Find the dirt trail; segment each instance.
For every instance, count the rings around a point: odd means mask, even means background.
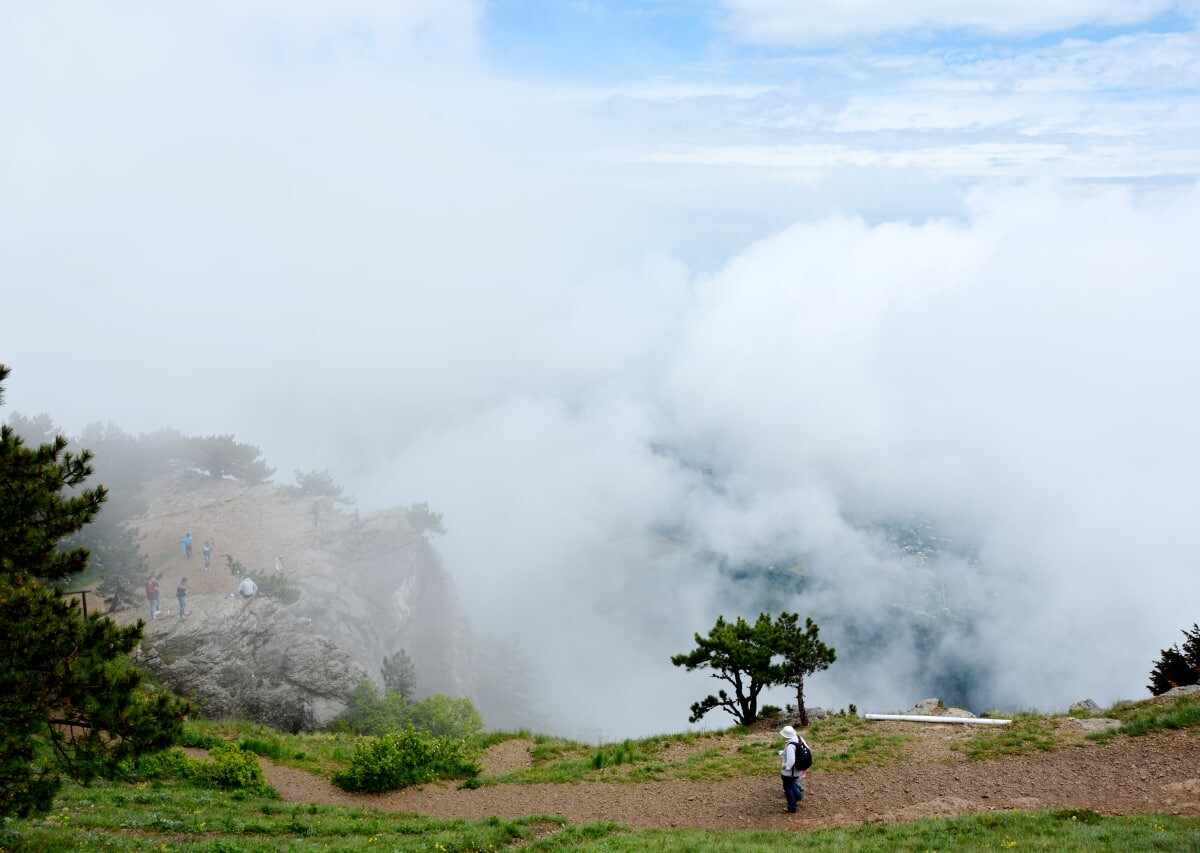
[[[894,822],[975,811],[1080,807],[1107,814],[1162,813],[1200,816],[1200,732],[1190,731],[1117,739],[1107,746],[1073,737],[1072,744],[1050,752],[973,762],[949,747],[967,736],[959,727],[898,723],[891,730],[911,735],[906,763],[842,772],[823,772],[819,769],[820,743],[814,743],[819,762],[805,785],[806,795],[798,814],[786,814],[779,780],[768,766],[760,776],[712,782],[666,781],[641,783],[497,784],[466,791],[445,783],[380,795],[349,795],[319,777],[290,768],[266,765],[268,779],[288,802],[331,803],[447,818],[482,819],[494,816],[562,815],[574,823],[611,821],[637,827],[746,828],[815,828],[878,821]],[[528,762],[528,744],[512,740],[493,748],[485,757],[485,776],[502,773]]]

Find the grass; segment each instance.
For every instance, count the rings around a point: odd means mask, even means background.
[[[533,815],[518,819],[446,820],[327,805],[296,805],[242,791],[230,791],[168,775],[132,783],[65,784],[47,817],[0,822],[0,851],[179,851],[213,853],[286,850],[295,853],[330,850],[531,851],[761,851],[792,850],[801,840],[806,851],[1044,850],[1087,851],[1131,850],[1188,851],[1200,849],[1200,819],[1156,815],[1106,817],[1084,810],[993,812],[896,824],[873,824],[805,832],[633,829],[609,823],[569,825],[559,817]],[[760,775],[777,761],[779,742],[772,728],[664,735],[596,747],[528,732],[489,733],[478,740],[479,749],[514,738],[530,741],[533,767],[482,782],[629,782],[662,779],[716,780],[742,775]],[[319,733],[291,735],[248,723],[195,721],[185,726],[185,744],[206,747],[229,741],[273,761],[328,776],[349,762],[355,737]],[[910,735],[898,734],[857,717],[835,716],[811,725],[804,735],[816,748],[817,766],[825,773],[904,761]],[[1008,728],[979,728],[960,746],[969,758],[992,758],[1050,749],[1081,740],[1058,733],[1055,717],[1018,713]],[[1200,725],[1200,697],[1187,696],[1168,701],[1127,702],[1101,714],[1121,720],[1121,728],[1090,736],[1101,740]]]
[[[774,732],[735,727],[725,731],[660,735],[596,747],[526,731],[486,733],[476,743],[480,751],[511,738],[531,741],[532,766],[502,775],[480,777],[479,784],[571,783],[584,781],[635,782],[676,779],[712,781],[763,773],[763,766],[774,764],[780,743]],[[346,766],[354,751],[355,736],[329,733],[285,734],[257,725],[238,722],[195,721],[186,725],[184,745],[204,747],[228,740],[275,762],[329,777]],[[911,735],[895,732],[856,716],[836,715],[810,725],[805,738],[815,747],[817,765],[822,772],[852,771],[867,766],[880,766],[904,761]],[[969,738],[951,747],[976,760],[1028,754],[1081,743],[1082,737],[1065,734],[1056,723],[1061,717],[1018,712],[1007,727],[973,727]],[[1122,727],[1086,737],[1106,742],[1117,736],[1200,725],[1200,696],[1190,695],[1165,702],[1157,700],[1120,704],[1102,714],[1122,720]]]
[[[516,842],[533,840],[551,827],[558,829],[561,819],[535,816],[513,820],[464,821],[440,820],[361,809],[315,805],[286,805],[272,799],[244,797],[177,781],[135,785],[102,783],[86,786],[66,785],[46,818],[6,822],[0,830],[0,850],[46,852],[72,850],[117,851],[276,851],[381,850],[404,849],[465,850],[502,849]]]
[[[353,754],[356,735],[315,732],[311,733],[287,734],[260,725],[236,721],[218,721],[197,720],[186,723],[181,746],[208,748],[223,742],[233,742],[245,749],[265,757],[278,764],[294,767],[329,778],[337,771],[344,769]]]
[[[834,716],[810,725],[804,739],[817,751],[814,755],[814,763],[819,759],[821,769],[826,770],[852,770],[867,766],[893,763],[904,759],[904,744],[912,738],[908,735],[885,731],[856,716]]]
[[[878,824],[806,832],[799,838],[792,832],[756,831],[730,832],[662,830],[608,833],[580,843],[569,830],[527,846],[531,851],[557,851],[586,850],[604,853],[650,850],[732,853],[736,851],[780,851],[802,848],[808,853],[833,853],[837,851],[980,851],[988,850],[1109,851],[1147,850],[1162,851],[1193,851],[1200,840],[1200,820],[1149,816],[1126,818],[1104,818],[1088,811],[1068,810],[1036,813],[1010,812],[967,816],[894,825]]]
[[[1040,751],[1048,751],[1056,748],[1065,742],[1056,729],[1054,718],[1030,713],[1011,714],[1011,724],[1001,727],[979,727],[970,740],[952,745],[952,749],[964,751],[968,758],[978,760],[1025,754]]]
[[[795,850],[800,840],[807,853],[842,851],[969,851],[998,850],[1103,851],[1150,850],[1168,853],[1200,850],[1200,819],[1150,815],[1107,818],[1085,810],[996,812],[901,824],[873,824],[807,832],[801,837],[790,831],[715,831],[650,829],[634,830],[611,823],[572,825],[551,815],[476,821],[444,820],[358,808],[283,804],[267,798],[243,797],[182,781],[133,784],[100,783],[85,787],[67,783],[46,818],[6,821],[0,828],[0,851],[175,851],[195,853],[355,851],[396,850],[461,851],[640,851],[650,849],[720,853]]]
[[[1200,725],[1200,694],[1181,695],[1167,701],[1154,699],[1143,702],[1126,702],[1118,704],[1103,714],[1121,721],[1121,727],[1090,735],[1091,739],[1108,742],[1118,735],[1141,736],[1154,731],[1183,729]]]
[[[550,737],[534,736],[531,750],[532,766],[506,774],[482,778],[482,784],[568,783],[585,781],[634,782],[675,779],[710,781],[757,775],[776,763],[781,741],[775,734],[736,727],[727,731],[662,735],[594,747]],[[834,717],[811,725],[805,737],[818,748],[817,760],[823,770],[850,770],[869,765],[891,763],[903,759],[903,744],[910,739],[908,735],[883,733],[858,717]]]

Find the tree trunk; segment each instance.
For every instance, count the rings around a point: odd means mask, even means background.
[[[800,723],[802,727],[807,727],[809,723],[804,701],[804,680],[802,675],[797,680],[796,684],[797,690],[797,708],[800,719]]]

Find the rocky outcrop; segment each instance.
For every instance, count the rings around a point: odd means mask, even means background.
[[[955,707],[945,708],[940,698],[929,698],[920,701],[908,711],[902,712],[906,715],[929,716],[942,716],[960,718],[976,718],[975,714],[967,710]]]
[[[314,631],[313,620],[288,613],[288,609],[266,598],[247,599],[221,596],[192,596],[193,616],[162,615],[148,624],[139,654],[141,661],[176,692],[194,701],[205,716],[217,718],[245,717],[289,732],[323,727],[346,710],[348,694],[367,674],[364,668],[330,640]]]
[[[470,632],[452,581],[434,547],[410,523],[406,509],[394,509],[365,514],[334,511],[332,505],[272,484],[249,486],[234,481],[198,478],[185,472],[154,484],[146,496],[149,510],[136,524],[153,571],[162,574],[164,616],[148,624],[141,653],[145,663],[164,684],[197,702],[208,716],[248,718],[291,730],[323,726],[344,709],[351,689],[366,677],[379,682],[382,659],[404,649],[416,665],[418,697],[435,693],[474,698],[475,679]],[[299,595],[290,604],[264,597],[247,601],[229,597],[239,579],[228,568],[232,561],[258,581],[279,576]],[[188,619],[171,615],[177,582],[186,575],[189,584]],[[199,557],[203,542],[212,542],[213,564],[206,572]],[[179,544],[185,532],[194,536],[193,558],[188,559]],[[129,610],[126,622],[140,615]]]

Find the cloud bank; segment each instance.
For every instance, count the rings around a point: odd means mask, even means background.
[[[829,706],[908,708],[933,668],[974,675],[973,696],[1009,709],[1138,696],[1157,651],[1195,620],[1197,548],[1187,517],[1197,478],[1197,220],[1194,32],[1144,33],[1013,50],[878,52],[697,64],[668,79],[588,85],[521,79],[490,66],[477,3],[315,5],[217,6],[195,19],[153,6],[123,17],[49,5],[5,7],[0,25],[0,112],[7,117],[0,159],[0,358],[13,367],[7,410],[49,414],[71,433],[102,420],[136,433],[170,425],[192,434],[235,433],[283,472],[329,468],[365,510],[427,500],[450,530],[438,543],[480,633],[518,639],[535,669],[535,686],[558,730],[598,739],[679,728],[711,683],[668,665],[718,614],[754,616],[764,593],[730,581],[722,567],[776,566],[771,605],[814,614],[850,655],[811,684],[811,700]],[[907,550],[886,534],[899,526],[936,538],[936,550]],[[1070,26],[1116,20],[1115,5],[1076,5]],[[779,8],[730,3],[748,33]],[[1016,5],[987,7],[1040,27],[1040,11]],[[938,9],[916,6],[895,26],[915,26]],[[1167,7],[1123,5],[1146,18]]]

